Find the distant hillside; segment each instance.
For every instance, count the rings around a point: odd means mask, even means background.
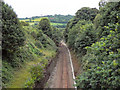
[[[27,18],[19,18],[20,22],[21,21],[29,22],[31,26],[32,25],[37,25],[40,20],[42,17],[46,17],[50,20],[51,24],[52,25],[58,28],[65,28],[67,23],[68,23],[69,20],[73,18],[73,16],[71,15],[48,15],[44,16],[36,16],[29,18],[25,17]]]

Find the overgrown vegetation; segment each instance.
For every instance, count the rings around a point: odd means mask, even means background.
[[[37,25],[30,25],[29,23],[25,22],[20,22],[17,17],[16,13],[13,11],[12,7],[9,6],[2,1],[2,25],[3,31],[2,29],[3,35],[3,39],[2,52],[3,50],[2,57],[2,85],[5,89],[6,87],[11,88],[25,88],[25,87],[29,88],[33,88],[36,81],[38,81],[44,76],[43,74],[43,70],[46,66],[48,63],[50,58],[54,57],[56,54],[57,48],[56,44],[57,46],[59,42],[62,38],[62,35],[61,30],[58,29],[52,26],[51,25],[49,20],[44,18],[39,21],[40,24],[36,26]],[[47,20],[48,22],[44,21]],[[42,24],[46,23],[45,24],[45,25]],[[59,36],[61,37],[56,37]]]
[[[53,15],[55,16],[50,15],[42,17],[22,18],[19,20],[16,14],[11,7],[6,4],[2,1],[2,20],[0,20],[0,23],[2,23],[2,35],[3,33],[2,49],[1,48],[1,42],[0,45],[0,51],[2,50],[2,85],[4,88],[8,87],[21,88],[34,88],[36,80],[39,82],[44,76],[44,69],[48,63],[50,58],[54,57],[56,53],[59,43],[63,37],[63,33],[67,43],[72,50],[76,53],[79,60],[82,64],[83,72],[77,76],[76,81],[76,85],[78,88],[89,89],[119,89],[120,87],[120,30],[120,2],[106,2],[106,0],[101,0],[99,4],[99,11],[95,8],[84,7],[77,11],[75,17],[68,15],[67,16],[61,15]],[[66,25],[65,32],[64,29]]]
[[[87,7],[81,8],[81,9],[77,11],[76,16],[68,23],[64,34],[66,38],[66,41],[71,49],[72,49],[77,53],[78,57],[82,57],[81,58],[80,62],[82,63],[83,71],[76,79],[76,85],[78,88],[89,89],[119,89],[120,87],[120,64],[119,66],[120,60],[120,2],[106,2],[103,0],[99,3],[100,7],[100,10],[92,9]]]

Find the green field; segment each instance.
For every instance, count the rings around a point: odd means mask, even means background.
[[[44,17],[49,19],[51,23],[52,26],[59,28],[65,28],[67,24],[67,22],[74,16],[68,15],[57,15],[51,16],[53,15],[50,15],[46,16],[40,16],[42,17],[38,16],[30,18],[19,18],[20,21],[28,22],[30,25],[37,25],[41,19],[42,18]]]
[[[27,22],[31,25],[33,25],[38,24],[41,19],[42,18],[35,18],[34,20],[28,19],[21,20],[19,21]],[[66,23],[57,23],[51,22],[51,25],[59,28],[60,27],[64,27],[68,24]]]

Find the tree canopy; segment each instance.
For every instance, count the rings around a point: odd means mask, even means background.
[[[80,9],[76,12],[76,14],[75,18],[81,20],[89,20],[93,21],[93,20],[98,13],[99,11],[95,8],[84,7]]]
[[[52,30],[49,19],[47,18],[42,18],[39,23],[39,29],[41,29],[42,30],[44,34],[48,35],[50,37],[52,33],[51,34]]]
[[[2,37],[3,35],[2,44],[3,42],[2,46],[3,54],[3,59],[5,55],[6,57],[10,55],[8,54],[10,54],[16,51],[20,46],[24,45],[24,43],[25,39],[24,34],[22,30],[22,28],[16,14],[11,7],[6,4],[3,2],[2,3]]]

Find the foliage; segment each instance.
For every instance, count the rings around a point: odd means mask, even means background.
[[[99,11],[95,8],[84,7],[80,9],[76,12],[76,13],[75,17],[69,21],[66,27],[64,34],[66,42],[68,41],[68,34],[70,31],[69,30],[73,28],[79,21],[84,21],[84,20],[88,21],[92,21],[92,23],[95,17],[98,13]]]
[[[86,53],[85,47],[88,46],[89,46],[93,43],[94,43],[96,39],[95,34],[93,31],[94,29],[93,28],[93,24],[91,23],[86,24],[88,23],[84,24],[86,25],[82,25],[84,26],[80,25],[82,26],[81,29],[77,36],[75,40],[75,47],[74,47],[76,52],[80,55],[79,56],[85,55]]]
[[[51,24],[50,26],[50,21],[46,18],[42,18],[39,23],[39,29],[41,29],[42,30],[44,34],[48,35],[50,37],[52,33]]]
[[[7,82],[9,82],[13,77],[12,72],[13,74],[13,69],[9,63],[5,61],[3,61],[2,64],[2,86],[5,87]]]
[[[40,40],[41,42],[44,46],[45,48],[47,44],[48,45],[54,45],[55,46],[53,42],[54,41],[56,45],[58,45],[60,41],[63,37],[62,38],[63,30],[55,28],[56,27],[51,26],[49,20],[45,18],[42,18],[40,22],[39,21],[39,26],[38,26],[40,30],[39,31],[37,34],[37,40]],[[50,39],[50,38],[53,40],[52,42]]]
[[[2,76],[2,87],[4,87],[6,88],[10,82],[11,82],[14,77],[13,77],[16,71],[17,71],[23,67],[23,64],[24,66],[26,62],[30,62],[36,60],[36,59],[39,60],[43,55],[44,57],[48,56],[42,53],[47,49],[55,52],[57,48],[56,45],[52,39],[50,38],[45,34],[44,34],[42,30],[38,30],[37,27],[38,26],[25,25],[20,23],[17,17],[17,16],[10,6],[9,6],[3,2],[2,7],[2,24],[3,32],[2,30],[3,37],[3,41],[2,50],[3,54],[2,58],[3,60],[2,65],[3,63]],[[47,25],[51,28],[50,24]],[[43,59],[44,60],[43,62],[47,60]],[[25,22],[25,24],[29,24],[27,23]],[[41,32],[41,33],[38,32],[42,31]],[[36,67],[35,67],[36,69],[38,68]],[[52,34],[52,29],[51,32]],[[38,35],[41,34],[40,36]],[[38,66],[39,68],[39,65]]]
[[[2,37],[3,35],[2,41],[3,45],[2,43],[2,49],[3,59],[6,60],[5,58],[8,58],[6,59],[10,61],[13,59],[9,59],[13,57],[11,56],[15,54],[14,53],[19,49],[19,47],[24,45],[25,38],[24,34],[22,30],[22,28],[17,18],[17,16],[15,12],[14,12],[12,8],[3,2],[2,3]]]
[[[91,21],[80,20],[77,24],[74,25],[76,26],[71,27],[73,28],[69,30],[68,37],[68,42],[67,42],[70,48],[71,48],[79,55],[77,56],[82,56],[86,54],[86,49],[85,48],[86,46],[90,46],[94,41],[95,43],[96,37],[96,36],[94,32],[93,25]]]
[[[65,28],[68,21],[74,17],[71,15],[47,15],[45,16],[35,16],[31,18],[20,18],[19,17],[20,21],[28,22],[30,24],[34,25],[38,25],[38,23],[41,19],[41,18],[45,17],[49,19],[51,23],[52,26],[59,28]]]
[[[74,17],[71,15],[57,15],[57,14],[53,16],[51,15],[48,16],[51,22],[56,23],[66,23],[71,19]]]
[[[93,27],[93,25],[91,21],[86,22],[84,19],[83,21],[79,21],[73,28],[69,30],[68,39],[69,46],[71,46],[72,45],[74,49],[75,47],[75,45],[77,42],[81,42],[80,41],[76,41],[77,37],[79,40],[80,38],[82,42],[82,37],[84,41],[85,39],[84,35],[85,36],[89,35],[88,36],[94,37],[94,36],[89,34],[91,31],[92,33]],[[76,48],[78,48],[77,46]],[[86,41],[87,41],[87,40],[86,39]],[[89,42],[88,41],[88,43],[89,43]],[[83,48],[83,47],[82,46],[82,48]],[[87,34],[87,35],[86,35],[86,34]]]
[[[92,47],[86,47],[88,51],[83,60],[84,62],[83,66],[84,66],[85,71],[82,75],[78,76],[77,85],[78,86],[81,88],[95,88],[95,89],[99,88],[116,89],[120,88],[120,64],[119,66],[120,60],[120,30],[120,24],[116,23],[118,24],[111,24],[108,26],[106,26],[106,28],[109,32],[109,35],[105,36],[102,37],[99,42],[94,43],[90,46]]]
[[[29,72],[31,73],[31,79],[30,79],[25,83],[25,87],[28,88],[33,88],[35,84],[36,80],[38,83],[44,76],[44,72],[45,70],[44,69],[48,63],[48,60],[47,59],[43,59],[40,63],[35,64],[32,66],[31,67]]]
[[[28,88],[33,88],[36,81],[41,81],[39,80],[43,78],[43,72],[45,65],[46,64],[44,64],[39,63],[31,67],[30,71],[31,75],[32,78],[25,83],[25,87]]]
[[[68,42],[69,47],[73,49],[77,54],[78,58],[81,57],[83,57],[79,59],[82,64],[83,72],[79,75],[77,77],[76,81],[76,85],[78,88],[87,89],[111,89],[111,90],[115,89],[115,90],[120,88],[120,64],[119,66],[120,60],[120,14],[120,2],[106,2],[105,0],[101,0],[99,4],[100,5],[100,9],[99,11],[95,9],[94,10],[90,8],[86,7],[82,8],[76,12],[76,16],[70,21],[68,23],[66,29],[64,33],[67,44]]]
[[[110,3],[106,3],[105,6],[100,8],[100,10],[99,17],[95,17],[99,19],[96,19],[94,23],[97,23],[96,28],[97,26],[96,31],[98,37],[98,41],[103,35],[108,35],[108,34],[105,29],[104,26],[108,26],[109,23],[113,23],[114,24],[118,22],[119,24],[120,22],[120,20],[119,22],[117,18],[120,14],[120,9],[119,11],[120,6],[120,2],[108,2]]]
[[[12,56],[14,57],[11,63],[8,62],[4,60],[3,62],[2,60],[2,81],[3,87],[6,87],[6,84],[10,81],[12,80],[14,71],[16,70],[14,69],[18,69],[24,66],[22,65],[27,61],[32,61],[34,58],[32,51],[28,50],[28,48],[26,47],[22,47],[24,48],[20,48],[18,52],[15,52],[17,53]]]
[[[95,17],[94,22],[94,31],[96,34],[96,39],[97,41],[90,46],[89,45],[86,47],[87,53],[83,56],[82,60],[82,64],[84,71],[84,72],[77,77],[76,82],[77,84],[75,85],[79,88],[88,89],[106,89],[115,90],[120,88],[120,64],[119,66],[120,60],[120,25],[119,14],[120,14],[119,10],[120,2],[110,3],[105,3],[103,2],[104,6],[103,4],[100,8],[100,13]]]
[[[55,27],[52,27],[52,36],[51,37],[53,41],[54,41],[57,46],[59,45],[59,43],[63,38],[63,32],[64,30],[63,29],[59,29]]]
[[[24,26],[29,26],[29,23],[27,22],[21,21],[20,23]]]
[[[46,35],[40,30],[39,31],[37,35],[37,40],[39,40],[44,48],[51,46],[54,46],[56,49],[56,46],[54,42],[50,39],[51,38]]]
[[[93,20],[98,12],[99,11],[95,8],[84,7],[80,9],[76,12],[76,14],[75,18],[81,20],[89,20],[93,21]]]

